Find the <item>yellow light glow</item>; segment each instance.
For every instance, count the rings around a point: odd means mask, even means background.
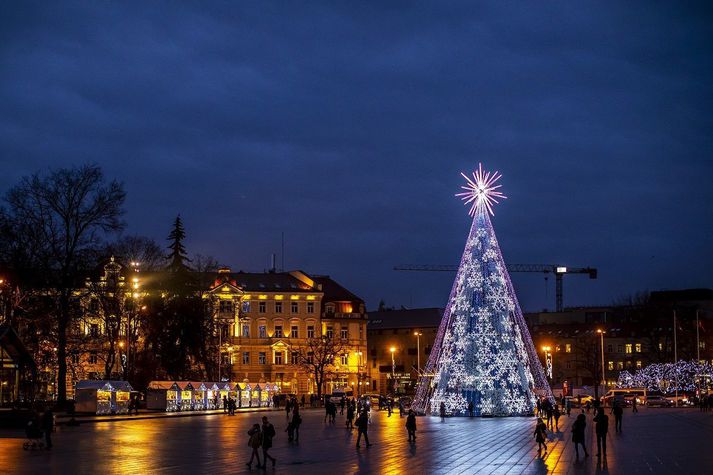
[[[395,347],[391,347],[390,350],[391,353],[394,353],[396,351]]]
[[[262,294],[264,295],[260,295],[257,297],[261,300],[265,300],[267,299],[267,295],[266,295]]]
[[[283,300],[284,296],[282,295],[275,295],[275,300]]]
[[[221,290],[223,292],[230,292],[231,289],[227,286],[223,286]]]
[[[309,295],[305,298],[308,300],[315,300],[315,296],[313,295]]]
[[[299,300],[299,295],[291,295],[290,298],[292,300]]]
[[[352,313],[353,308],[351,304],[347,304],[346,306],[345,304],[345,313]]]
[[[136,278],[134,278],[131,280],[135,283],[138,283],[139,281],[139,279],[135,277]]]

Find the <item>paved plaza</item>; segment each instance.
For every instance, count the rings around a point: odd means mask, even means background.
[[[469,474],[621,473],[674,474],[713,473],[713,413],[702,413],[695,409],[664,409],[642,408],[639,414],[624,413],[623,434],[609,433],[607,457],[599,463],[594,454],[591,413],[588,417],[587,444],[591,457],[577,461],[572,447],[570,426],[575,417],[562,416],[559,433],[550,434],[549,452],[539,457],[532,435],[535,423],[534,418],[509,418],[485,419],[450,418],[442,423],[438,418],[418,417],[418,441],[410,446],[402,418],[375,410],[369,432],[373,447],[355,449],[356,433],[344,429],[344,416],[338,416],[336,425],[324,424],[322,411],[304,411],[300,444],[288,445],[284,411],[267,413],[278,431],[271,452],[277,459],[277,467],[267,469],[266,473],[363,473],[386,474],[416,473]],[[0,473],[84,474],[97,473],[189,473],[194,474],[251,473],[244,464],[249,456],[246,430],[265,413],[249,413],[232,416],[216,415],[85,424],[79,427],[61,427],[54,437],[53,451],[22,451],[23,438],[17,433],[2,431],[0,439]],[[252,474],[264,473],[253,467]]]

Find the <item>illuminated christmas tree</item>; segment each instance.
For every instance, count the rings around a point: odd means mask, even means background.
[[[471,177],[462,174],[467,182],[459,196],[471,205],[470,211],[473,221],[461,261],[426,370],[420,381],[414,405],[420,413],[438,413],[442,402],[448,414],[465,415],[471,401],[477,416],[491,415],[498,416],[533,414],[537,388],[551,397],[551,392],[524,320],[491,223],[492,207],[501,198],[507,198],[499,191],[501,174],[484,172],[481,164]]]

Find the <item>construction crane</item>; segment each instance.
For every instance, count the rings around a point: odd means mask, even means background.
[[[556,311],[559,312],[563,311],[563,277],[567,274],[588,274],[590,279],[597,279],[597,269],[588,267],[584,268],[576,268],[559,265],[531,264],[506,264],[508,272],[534,272],[547,274],[551,273],[555,275],[556,283]],[[397,265],[393,269],[399,271],[428,271],[453,272],[457,271],[458,266],[448,265]]]

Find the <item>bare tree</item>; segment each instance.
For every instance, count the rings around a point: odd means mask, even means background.
[[[106,184],[101,169],[95,165],[59,169],[45,175],[37,174],[24,178],[5,195],[7,209],[3,214],[3,226],[9,229],[16,247],[26,254],[28,264],[39,270],[45,279],[45,287],[53,291],[57,301],[54,314],[57,338],[57,367],[58,401],[66,401],[67,351],[67,335],[73,316],[72,299],[74,290],[82,285],[83,271],[94,257],[108,234],[120,231],[124,225],[120,219],[125,196],[122,184],[116,181]]]
[[[131,235],[122,237],[116,241],[108,245],[105,254],[116,256],[124,266],[131,266],[132,263],[138,263],[138,267],[144,271],[153,271],[161,269],[165,266],[165,258],[161,246],[154,240],[147,237],[136,235]]]
[[[296,354],[297,358],[296,366],[297,366],[307,373],[313,375],[317,388],[317,395],[320,400],[322,396],[323,386],[326,378],[335,372],[334,359],[340,355],[343,351],[344,347],[341,340],[324,336],[307,339],[305,345],[294,345],[290,347],[290,351]]]

